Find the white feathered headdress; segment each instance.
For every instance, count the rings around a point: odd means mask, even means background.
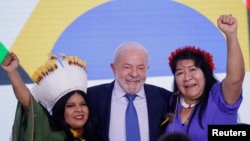
[[[74,90],[81,90],[86,93],[87,89],[87,81],[86,64],[87,63],[76,56],[69,56],[61,55],[61,58],[57,58],[57,56],[50,54],[49,60],[43,65],[38,68],[34,73],[32,76],[32,79],[35,83],[31,90],[31,92],[36,100],[42,104],[48,111],[51,115],[52,113],[52,109],[55,104],[61,97],[70,92]]]

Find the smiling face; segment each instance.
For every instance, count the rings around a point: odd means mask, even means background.
[[[130,45],[131,47],[123,49],[123,50],[116,59],[114,63],[111,66],[116,79],[121,87],[126,93],[135,94],[140,90],[144,83],[146,79],[148,67],[148,57],[144,50],[140,48],[133,48],[132,46],[134,45]]]
[[[76,129],[81,128],[84,126],[87,121],[89,114],[89,110],[85,100],[82,95],[78,94],[79,93],[74,93],[67,101],[65,105],[64,117],[67,124],[69,124],[69,126]]]
[[[176,69],[175,76],[176,83],[179,90],[183,95],[186,101],[187,100],[195,100],[201,96],[204,90],[205,86],[205,79],[204,74],[200,68],[196,67],[193,60],[191,59],[187,59],[183,60],[179,60],[176,65]]]

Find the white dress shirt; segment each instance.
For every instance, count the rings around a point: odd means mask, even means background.
[[[111,111],[110,120],[109,137],[110,141],[126,141],[126,134],[125,119],[125,115],[128,102],[127,98],[125,97],[125,93],[116,81],[115,80],[114,90],[113,88],[111,103]],[[149,141],[149,134],[148,115],[147,105],[144,88],[143,88],[137,93],[137,97],[134,100],[134,105],[136,109],[139,121],[139,125],[140,131],[141,141]]]

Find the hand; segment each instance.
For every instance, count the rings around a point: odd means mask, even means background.
[[[12,52],[8,54],[5,58],[1,66],[2,66],[2,67],[6,72],[10,72],[17,69],[19,65],[19,60],[17,56]]]
[[[237,21],[231,14],[229,15],[222,15],[218,18],[217,23],[219,28],[226,36],[230,34],[231,33],[236,33],[237,31]]]

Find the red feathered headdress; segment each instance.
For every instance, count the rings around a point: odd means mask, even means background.
[[[209,66],[212,71],[216,68],[215,67],[213,60],[213,56],[208,52],[206,52],[206,51],[199,48],[197,48],[194,46],[184,46],[186,47],[176,49],[176,50],[171,53],[168,59],[169,59],[169,67],[170,65],[171,69],[174,69],[172,68],[173,66],[173,62],[174,58],[180,54],[185,52],[189,52],[202,56],[204,60],[208,63]]]

